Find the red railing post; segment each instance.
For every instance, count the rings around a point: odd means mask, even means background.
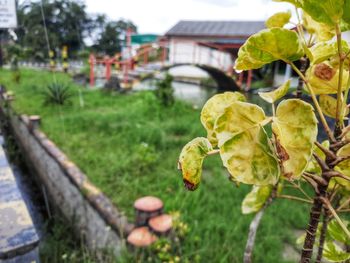
[[[251,86],[252,76],[252,70],[249,70],[248,73],[247,81],[246,86],[246,91],[249,91]]]
[[[239,74],[238,83],[237,81],[238,86],[242,86],[243,83],[244,73],[243,71],[239,73]]]
[[[106,72],[106,79],[107,81],[110,80],[111,74],[111,66],[112,62],[110,58],[108,56],[103,60],[105,60]]]
[[[164,65],[164,64],[167,58],[167,50],[168,52],[167,47],[165,43],[162,45],[163,48],[162,52],[163,50],[162,55],[162,62],[161,60],[163,67]]]
[[[147,65],[149,60],[149,49],[147,49],[144,54],[144,65]]]
[[[95,58],[93,54],[90,54],[89,60],[90,68],[90,87],[93,87],[95,85],[95,81],[94,70]]]

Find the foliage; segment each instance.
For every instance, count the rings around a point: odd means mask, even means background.
[[[46,89],[44,93],[43,92],[44,98],[44,105],[54,105],[54,104],[58,105],[62,105],[69,104],[72,96],[69,86],[62,83],[55,82],[50,84],[46,87]]]
[[[257,212],[265,205],[265,203],[271,194],[272,189],[270,185],[266,186],[253,186],[253,188],[251,192],[247,194],[242,203],[242,212],[243,214],[247,214]]]
[[[159,81],[156,83],[156,87],[155,94],[163,105],[166,106],[170,106],[174,104],[174,90],[172,86],[173,77],[169,74],[167,72],[164,79]]]
[[[132,32],[136,32],[137,28],[131,21],[121,20],[117,21],[105,21],[102,25],[102,29],[100,35],[97,40],[95,45],[93,45],[93,49],[98,52],[107,55],[114,56],[117,52],[121,52],[122,45],[125,45],[125,39],[126,33],[129,28]]]
[[[230,179],[238,183],[253,185],[253,189],[242,202],[242,213],[258,212],[251,224],[244,258],[244,262],[251,262],[251,254],[257,228],[266,207],[275,199],[279,197],[314,204],[310,209],[310,218],[301,255],[301,263],[310,262],[315,243],[319,246],[317,262],[321,262],[322,256],[333,262],[341,262],[349,259],[350,255],[347,244],[350,234],[347,223],[337,214],[350,211],[350,175],[349,171],[350,149],[350,126],[346,126],[345,121],[349,112],[347,104],[350,86],[350,49],[348,43],[342,39],[342,32],[350,31],[350,0],[284,0],[296,6],[297,13],[302,9],[304,18],[305,28],[309,29],[310,39],[306,41],[302,21],[297,22],[297,32],[282,27],[291,20],[291,12],[278,13],[269,18],[266,24],[268,28],[257,33],[248,38],[239,51],[235,66],[236,70],[247,70],[256,69],[274,61],[281,60],[290,65],[298,75],[312,99],[312,104],[298,99],[283,99],[290,88],[290,81],[273,91],[258,94],[266,101],[272,104],[273,114],[268,117],[259,106],[239,100],[236,92],[216,95],[204,105],[201,116],[202,124],[207,131],[206,151],[192,142],[204,142],[206,138],[196,138],[188,144],[196,148],[196,152],[201,152],[200,156],[194,154],[180,155],[181,163],[187,163],[188,167],[182,171],[186,187],[188,181],[199,185],[201,177],[196,173],[187,171],[202,171],[203,158],[214,152],[219,153],[223,164],[230,174]],[[300,190],[304,197],[284,195],[282,191],[285,184],[289,184]],[[306,56],[311,63],[305,74],[293,63]],[[319,120],[328,138],[322,144],[317,142]],[[300,181],[305,181],[314,188],[313,199],[300,187]],[[335,217],[329,226],[336,222],[338,231],[331,231],[327,225],[332,217]],[[325,115],[336,120],[332,131]],[[323,219],[322,227],[318,227],[322,215]],[[328,41],[335,35],[335,41]],[[317,243],[315,238],[319,229]],[[316,118],[315,109],[320,117]],[[333,235],[339,232],[339,236]]]
[[[292,62],[300,59],[303,55],[303,48],[296,32],[287,29],[279,28],[272,28],[270,29],[264,30],[250,37],[244,45],[240,48],[237,60],[235,66],[237,70],[244,70],[261,68],[263,66],[274,61],[281,60],[287,62]]]
[[[259,96],[263,99],[269,103],[274,103],[283,97],[288,93],[290,86],[290,80],[288,80],[282,85],[278,88],[270,92],[259,92]]]
[[[76,0],[77,1],[64,0],[60,1],[46,0],[41,1],[22,1],[18,6],[18,22],[19,26],[15,31],[17,37],[16,42],[22,49],[20,58],[28,59],[43,60],[48,57],[47,45],[45,35],[44,23],[42,18],[41,5],[42,4],[49,41],[52,50],[59,54],[63,46],[69,46],[69,57],[87,58],[86,51],[80,51],[86,47],[85,39],[89,38],[93,41],[92,50],[105,54],[112,55],[120,51],[128,27],[136,31],[136,26],[130,21],[121,20],[115,21],[110,21],[103,15],[93,15],[87,13],[84,1]],[[11,38],[7,31],[5,33],[7,38]],[[9,49],[12,49],[13,44],[9,44]]]
[[[45,21],[47,28],[48,35],[51,46],[54,49],[60,49],[66,44],[69,48],[73,53],[83,47],[83,40],[94,27],[94,21],[86,12],[86,8],[84,3],[80,1],[71,1],[67,0],[59,1],[43,0],[43,9],[45,16]],[[27,47],[32,49],[34,53],[39,53],[46,49],[43,55],[46,57],[48,53],[43,22],[42,20],[41,5],[40,1],[25,1],[18,6],[18,22],[20,26],[16,30],[16,34],[18,38],[18,43],[23,47]]]
[[[183,149],[180,155],[179,160],[179,167],[184,175],[184,180],[186,187],[190,190],[195,190],[198,186],[201,179],[202,171],[201,167],[204,159],[207,154],[212,151],[212,147],[208,139],[204,138],[196,138],[187,144]]]
[[[282,27],[286,25],[289,21],[291,17],[291,12],[279,12],[270,17],[266,22],[266,24],[267,28],[280,27]]]
[[[65,83],[71,87],[72,103],[69,107],[47,107],[42,104],[42,93],[52,81],[52,75],[47,71],[21,70],[22,80],[19,84],[12,82],[10,71],[0,70],[0,81],[16,94],[16,99],[11,104],[18,114],[40,115],[42,119],[42,130],[70,159],[76,163],[94,184],[98,187],[128,216],[129,220],[134,220],[133,202],[141,196],[154,195],[163,200],[167,211],[181,211],[181,220],[188,225],[189,232],[180,242],[180,246],[175,248],[177,255],[181,255],[182,262],[188,259],[190,263],[197,254],[200,258],[199,262],[242,262],[241,256],[244,251],[245,240],[242,236],[248,229],[251,216],[240,216],[241,202],[251,189],[243,184],[239,187],[227,182],[227,172],[222,170],[219,157],[215,155],[205,159],[201,185],[195,192],[189,193],[183,189],[174,161],[185,144],[197,135],[206,136],[199,121],[200,111],[180,101],[176,101],[172,107],[163,107],[152,92],[145,92],[109,95],[98,90],[85,89],[77,85],[66,74],[56,73],[57,82]],[[256,262],[267,263],[273,262],[286,263],[293,262],[282,257],[282,252],[285,242],[293,246],[294,242],[292,233],[293,229],[302,229],[307,222],[307,205],[293,206],[293,214],[290,203],[285,200],[277,200],[264,216],[262,225],[258,232],[254,258]],[[130,253],[122,263],[137,262],[136,256]],[[80,105],[78,93],[80,88],[85,104],[83,109]],[[295,189],[286,188],[287,193],[298,195]],[[304,185],[310,194],[310,187]]]

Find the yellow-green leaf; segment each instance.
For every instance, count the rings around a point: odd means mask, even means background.
[[[219,118],[216,120],[214,129],[218,140],[218,146],[221,147],[226,141],[230,139],[235,135],[244,131],[260,125],[266,120],[265,114],[262,108],[254,104],[243,102],[237,101],[232,103],[227,107],[225,109]]]
[[[267,185],[276,184],[280,175],[279,165],[268,137],[265,131],[262,127],[256,126],[237,134],[223,144],[220,148],[220,155],[224,165],[228,170],[231,176],[235,181],[247,184],[262,185]]]
[[[332,220],[328,225],[327,231],[331,238],[336,241],[340,242],[346,245],[350,245],[350,240],[348,237],[344,232],[342,228],[336,220]],[[344,224],[348,229],[349,227],[349,222],[345,220],[342,220]]]
[[[185,185],[188,190],[195,190],[198,186],[201,180],[202,168],[203,161],[207,154],[209,152],[213,150],[211,145],[207,138],[200,137],[196,138],[185,145],[181,152],[179,159],[179,167],[182,172]]]
[[[291,80],[289,80],[285,82],[285,83],[275,90],[270,92],[260,92],[258,93],[260,97],[269,103],[273,103],[280,99],[281,98],[286,95],[290,87]]]
[[[347,24],[348,29],[346,30],[349,30],[350,20],[350,0],[344,0],[343,17],[342,17],[344,22]]]
[[[338,51],[336,46],[327,42],[319,42],[310,48],[311,54],[312,52],[312,57],[308,59],[310,59],[310,63],[313,64],[318,64],[326,60],[327,60],[333,56],[337,55],[337,53]]]
[[[335,35],[335,28],[326,24],[317,22],[311,18],[308,14],[304,12],[303,15],[303,24],[309,33],[315,35],[318,41],[327,41],[332,39]]]
[[[344,1],[344,0],[303,0],[302,2],[302,6],[303,10],[307,12],[315,21],[320,22],[326,24],[330,26],[335,26],[335,24],[340,23],[341,20],[343,15]]]
[[[286,62],[291,62],[299,59],[303,56],[304,52],[301,42],[299,40],[297,33],[293,31],[281,28],[273,28],[264,30],[248,38],[246,42],[240,49],[238,53],[238,57],[235,64],[235,68],[238,70],[246,70],[259,68],[266,64],[279,60],[282,60]]]
[[[315,158],[313,156],[308,164],[306,171],[320,175],[322,171]],[[322,159],[325,160],[325,155],[318,147],[314,147],[314,153]],[[326,140],[321,143],[324,148],[329,149],[330,144],[328,140]]]
[[[302,0],[274,0],[272,1],[279,2],[287,2],[292,4],[296,7],[298,8],[302,7]]]
[[[328,62],[324,62],[319,64],[314,65],[307,70],[306,75],[307,80],[314,90],[316,94],[336,94],[338,89],[339,69],[334,67]],[[343,73],[342,90],[345,90],[349,74],[348,70],[344,70]]]
[[[329,241],[327,242],[325,242],[324,246],[323,257],[329,261],[332,262],[343,262],[349,259],[350,259],[350,253],[348,253],[345,251],[339,246],[333,242]]]
[[[268,185],[270,186],[253,186],[252,191],[247,194],[242,203],[241,209],[243,214],[246,214],[258,212],[265,204],[270,195],[272,190],[272,186]]]
[[[337,104],[337,100],[334,98],[328,95],[320,95],[319,98],[319,103],[323,113],[328,116],[332,118],[336,118]],[[349,112],[349,109],[347,107],[345,114],[346,116]]]
[[[338,47],[336,42],[335,42],[331,45],[333,45],[335,50],[336,50],[336,55],[330,57],[329,61],[330,65],[334,67],[335,68],[339,68],[340,60],[338,54]],[[342,41],[342,51],[346,54],[348,53],[350,49],[349,50],[349,45],[347,41],[343,40]],[[347,71],[349,69],[350,61],[349,57],[346,57],[344,61],[344,67]]]
[[[289,11],[287,12],[279,12],[273,15],[269,18],[268,19],[265,24],[266,24],[267,28],[271,28],[276,27],[281,28],[288,23],[291,17],[291,12]]]
[[[278,106],[276,112],[276,116],[272,124],[272,130],[275,135],[277,148],[279,157],[282,163],[282,174],[288,178],[300,178],[307,166],[312,154],[314,142],[316,141],[317,133],[317,121],[312,105],[297,99],[289,99],[281,102]]]
[[[311,47],[310,51],[312,54],[310,58],[311,65],[312,64],[318,64],[324,61],[329,60],[331,61],[330,65],[334,66],[338,66],[339,64],[338,46],[336,42],[332,43],[324,42],[318,42],[317,44],[312,47]],[[342,48],[343,52],[347,53],[349,51],[349,47],[348,42],[342,40]],[[347,60],[344,61],[347,62]]]
[[[202,109],[201,116],[201,121],[203,125],[207,131],[207,137],[211,143],[215,147],[217,144],[217,140],[216,135],[214,129],[214,125],[216,120],[223,112],[227,106],[236,101],[246,101],[244,95],[238,92],[226,92],[224,93],[215,95],[206,102]]]
[[[339,171],[345,175],[349,177],[350,177],[350,160],[345,160],[336,166],[335,169]],[[348,144],[344,146],[337,152],[337,154],[339,157],[343,157],[350,156],[350,144]],[[336,181],[347,189],[350,190],[350,182],[344,179],[340,178],[336,178]]]

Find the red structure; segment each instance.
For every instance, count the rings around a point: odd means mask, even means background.
[[[229,76],[236,76],[236,81],[239,86],[242,86],[245,79],[245,89],[249,91],[251,84],[253,75],[252,71],[237,73],[233,71],[233,63],[236,59],[238,50],[248,37],[265,26],[263,22],[248,22],[230,21],[226,22],[190,21],[181,21],[171,29],[155,43],[149,43],[141,45],[133,56],[131,41],[131,37],[133,33],[130,28],[127,32],[126,41],[126,48],[123,55],[119,54],[112,58],[107,56],[103,58],[98,59],[93,55],[90,56],[90,85],[94,87],[95,81],[95,64],[105,65],[105,79],[109,80],[112,74],[112,66],[119,70],[124,87],[128,86],[132,79],[130,72],[138,65],[146,66],[148,64],[157,62],[164,66],[166,61],[170,61],[170,64],[190,64],[207,66],[219,69],[224,72]]]
[[[161,61],[163,66],[167,58],[167,42],[161,41],[153,45],[151,44],[147,44],[140,47],[136,55],[131,57],[131,51],[127,51],[130,55],[129,59],[120,60],[120,54],[118,54],[114,57],[105,56],[104,58],[100,59],[96,58],[95,55],[91,54],[89,59],[90,69],[90,85],[92,88],[95,84],[95,65],[105,65],[105,79],[108,80],[111,78],[112,70],[113,65],[120,70],[123,74],[123,82],[125,86],[129,83],[129,72],[135,68],[140,57],[144,58],[143,59],[142,64],[145,65],[149,64],[149,59],[150,53],[161,48],[160,56],[157,59],[157,61]]]

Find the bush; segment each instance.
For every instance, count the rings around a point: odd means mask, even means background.
[[[174,97],[174,90],[172,86],[173,77],[169,74],[167,72],[164,79],[156,83],[156,88],[155,93],[158,98],[164,106],[169,106],[173,105],[175,100]]]
[[[67,104],[71,102],[70,100],[72,96],[69,86],[66,85],[61,83],[51,83],[53,84],[48,85],[45,92],[44,93],[44,105],[48,105],[52,104],[63,105]]]

